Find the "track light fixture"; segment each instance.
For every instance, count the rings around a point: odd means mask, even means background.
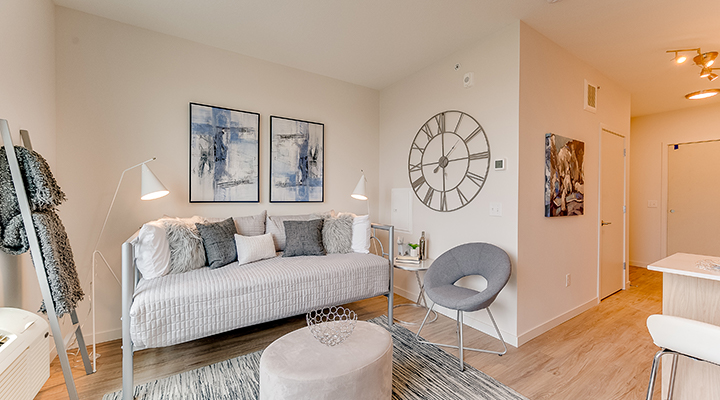
[[[696,48],[694,49],[685,49],[669,50],[665,52],[670,53],[674,53],[675,57],[673,61],[679,64],[683,63],[687,60],[687,56],[678,54],[684,52],[696,52],[701,55],[700,48]]]
[[[701,53],[698,51],[699,54],[693,58],[695,64],[704,68],[708,68],[713,65],[719,53],[715,51],[711,52]]]

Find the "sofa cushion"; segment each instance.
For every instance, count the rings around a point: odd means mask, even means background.
[[[234,235],[237,233],[235,224],[232,218],[227,219],[219,222],[197,223],[195,224],[201,236],[205,251],[208,264],[210,268],[218,268],[228,264],[236,260],[237,258]]]
[[[352,248],[353,224],[354,218],[351,214],[345,214],[340,216],[325,218],[323,225],[323,244],[328,254],[341,253],[349,253],[353,251]]]
[[[323,245],[322,237],[323,219],[315,219],[307,221],[284,221],[284,225],[286,238],[286,244],[283,257],[303,256],[312,255],[325,255],[326,251]]]
[[[306,221],[319,218],[314,214],[308,214],[304,215],[271,216],[267,216],[266,221],[266,232],[271,234],[274,242],[276,251],[284,251],[286,243],[286,239],[284,223],[286,221]]]
[[[265,226],[267,213],[265,209],[262,212],[256,215],[239,217],[233,217],[238,235],[239,234],[245,236],[256,236],[265,234]]]
[[[271,234],[270,233],[257,236],[245,236],[236,234],[234,235],[238,259],[238,264],[242,265],[276,256],[275,247]]]

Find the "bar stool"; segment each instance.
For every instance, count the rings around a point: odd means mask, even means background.
[[[710,324],[680,317],[656,314],[650,316],[647,320],[647,326],[655,344],[662,349],[654,357],[646,400],[652,399],[659,362],[662,356],[666,354],[672,354],[673,358],[668,393],[668,400],[672,400],[677,364],[679,354],[694,360],[708,362],[720,366],[720,327]]]

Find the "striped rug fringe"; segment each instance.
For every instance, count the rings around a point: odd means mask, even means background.
[[[523,396],[480,371],[466,364],[464,373],[459,370],[457,358],[433,345],[419,343],[415,340],[414,333],[395,323],[391,331],[393,338],[393,400],[528,400]],[[232,359],[144,384],[135,387],[135,398],[139,400],[204,400],[209,399],[218,400],[259,399],[259,363],[262,350]],[[386,315],[369,320],[389,330]],[[120,400],[122,391],[104,395],[103,400]]]

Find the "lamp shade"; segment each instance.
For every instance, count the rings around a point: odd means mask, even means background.
[[[355,188],[351,196],[352,197],[359,200],[367,200],[366,191],[366,180],[364,174],[363,174],[360,179]]]
[[[159,180],[146,164],[142,164],[142,172],[141,195],[141,200],[151,200],[159,198],[169,194],[169,192],[165,187]]]

